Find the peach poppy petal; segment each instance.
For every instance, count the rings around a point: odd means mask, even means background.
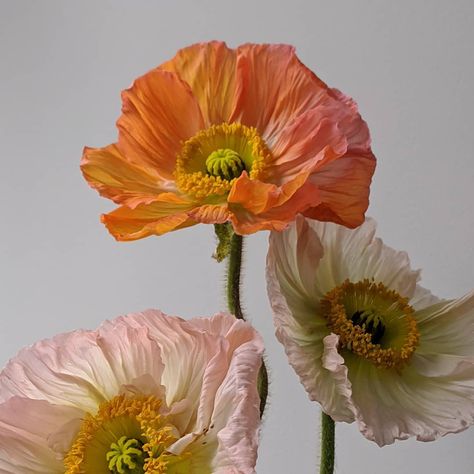
[[[227,47],[224,42],[213,41],[208,43],[200,43],[181,49],[173,59],[161,65],[160,69],[174,72],[190,86],[200,106],[206,126],[228,122],[235,103],[236,51]]]
[[[245,125],[256,127],[270,146],[280,130],[305,111],[312,108],[327,97],[328,87],[300,62],[295,53],[294,47],[288,45],[254,44],[241,45],[237,50],[237,81],[238,101],[232,119]]]
[[[236,232],[244,234],[252,233],[261,230],[283,230],[298,212],[302,212],[309,207],[315,206],[321,202],[317,187],[308,181],[308,173],[300,173],[297,177],[280,187],[273,184],[265,183],[255,180],[251,180],[245,172],[236,180],[229,195],[228,200],[229,209],[232,213],[231,219]]]
[[[103,196],[110,199],[119,204],[125,204],[132,208],[141,203],[148,203],[156,199],[156,195],[166,191],[166,185],[152,168],[139,166],[128,161],[120,152],[116,145],[112,144],[104,148],[85,148],[81,163],[81,171],[91,187],[95,189]]]
[[[358,156],[346,155],[329,163],[311,175],[310,180],[320,190],[321,204],[306,210],[303,214],[308,217],[322,221],[329,221],[343,225],[350,228],[355,228],[363,223],[365,214],[369,204],[369,197],[370,185],[376,164],[375,157],[371,154]]]
[[[230,220],[231,213],[228,209],[226,204],[219,205],[204,205],[197,208],[189,212],[189,216],[193,218],[197,222],[209,224],[221,224],[226,222]]]
[[[188,211],[195,207],[195,203],[180,198],[176,195],[171,193],[167,193],[161,195],[152,202],[147,204],[140,204],[136,208],[132,209],[127,206],[122,206],[107,214],[102,215],[101,219],[115,239],[119,241],[130,241],[153,235],[162,235],[168,232],[190,226],[196,224],[196,221],[189,217]]]
[[[173,180],[173,174],[175,167],[176,157],[181,148],[183,142],[192,136],[204,127],[202,115],[198,104],[189,86],[183,81],[176,74],[158,69],[154,69],[136,80],[130,89],[125,90],[122,94],[123,105],[122,114],[117,123],[119,131],[118,149],[131,161],[144,166],[153,167],[163,179]]]

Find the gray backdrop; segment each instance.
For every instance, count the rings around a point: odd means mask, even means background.
[[[458,297],[473,287],[474,243],[473,87],[474,4],[470,1],[275,1],[111,1],[0,0],[0,318],[0,365],[32,341],[78,327],[94,328],[105,318],[150,307],[186,317],[211,314],[223,307],[223,267],[210,258],[214,244],[212,226],[199,226],[162,237],[117,244],[99,223],[99,214],[114,207],[87,187],[78,169],[83,145],[105,146],[117,138],[114,123],[120,112],[120,92],[137,76],[174,55],[176,49],[201,40],[224,39],[233,47],[243,42],[287,42],[295,45],[302,60],[327,82],[355,98],[372,131],[374,150],[379,160],[372,189],[370,214],[379,220],[379,234],[391,245],[408,251],[415,267],[424,268],[423,284],[442,297]],[[266,231],[247,238],[243,295],[247,313],[265,337],[272,383],[257,469],[259,473],[314,473],[318,447],[318,406],[308,401],[274,336],[264,282],[264,263],[267,246]],[[354,425],[337,426],[337,473],[469,474],[474,470],[474,429],[427,444],[407,440],[382,449],[365,440]]]

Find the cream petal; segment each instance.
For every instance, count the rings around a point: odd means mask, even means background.
[[[451,354],[470,358],[474,357],[474,291],[456,300],[441,301],[416,312],[415,315],[420,333],[420,346],[417,352],[424,354]]]
[[[269,242],[269,249],[267,259],[267,279],[269,287],[276,287],[268,279],[277,280],[286,301],[293,308],[299,306],[307,307],[311,314],[312,308],[316,306],[323,294],[320,294],[316,285],[316,270],[323,255],[323,250],[318,236],[302,216],[298,216],[295,222],[290,225],[288,229],[282,232],[271,232]],[[272,297],[277,296],[272,293]]]
[[[401,374],[391,370],[378,369],[369,362],[351,356],[350,360],[346,360],[349,370],[349,377],[352,383],[352,398],[358,412],[357,418],[361,432],[369,439],[381,446],[393,443],[397,439],[404,439],[415,435],[419,441],[431,441],[447,434],[462,431],[474,423],[474,377],[473,364],[468,374],[465,370],[461,375],[454,375],[446,377],[428,377],[421,375],[411,366],[404,369]]]
[[[148,336],[146,328],[133,330],[124,326],[118,326],[108,332],[100,335],[93,331],[78,331],[57,336],[53,339],[41,341],[30,347],[22,350],[15,358],[10,361],[0,375],[0,396],[2,401],[11,396],[17,395],[35,399],[44,399],[56,404],[75,406],[89,412],[95,412],[99,404],[114,397],[125,386],[131,384],[138,378],[147,374],[160,381],[162,369],[159,347]]]
[[[283,245],[285,239],[292,235],[287,230],[282,235],[272,234],[267,264],[267,289],[272,309],[277,338],[284,346],[289,362],[299,377],[308,394],[309,398],[320,403],[324,411],[329,414],[337,421],[354,422],[354,414],[350,399],[350,384],[347,377],[347,369],[344,365],[344,360],[338,355],[337,348],[338,337],[330,333],[323,317],[319,316],[317,304],[309,299],[301,284],[295,284],[304,274],[310,283],[309,273],[298,269],[303,266],[316,267],[313,263],[321,254],[313,235],[305,244],[303,238],[301,247],[315,245],[313,257],[304,259],[306,253],[301,251],[299,264],[293,247]],[[285,272],[291,283],[280,286],[279,280]],[[304,222],[300,219],[299,223],[304,230]],[[294,230],[299,222],[293,226]]]
[[[33,400],[17,397],[13,397],[0,405],[0,472],[11,474],[60,474],[64,472],[62,457],[69,446],[77,430],[83,415],[83,411],[70,407],[53,405],[43,400]]]
[[[414,295],[420,271],[413,271],[410,267],[409,257],[405,252],[397,251],[385,245],[379,238],[375,238],[376,224],[373,219],[369,218],[357,229],[349,229],[336,224],[308,220],[309,224],[319,237],[324,251],[324,256],[321,260],[317,272],[317,286],[323,294],[342,283],[346,279],[356,282],[365,279],[373,279],[396,291],[406,298],[410,298]]]

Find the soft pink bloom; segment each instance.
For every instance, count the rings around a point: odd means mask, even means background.
[[[199,318],[187,321],[165,315],[159,311],[151,310],[142,313],[132,314],[104,323],[97,331],[77,331],[59,335],[24,349],[10,361],[0,375],[0,474],[49,474],[131,472],[166,473],[253,473],[256,461],[259,426],[259,397],[257,391],[257,376],[262,360],[263,344],[259,335],[250,325],[227,314],[218,314],[211,318]],[[124,470],[123,465],[133,470]]]

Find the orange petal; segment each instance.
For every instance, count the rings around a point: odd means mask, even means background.
[[[177,73],[191,88],[198,101],[203,114],[206,127],[228,121],[235,104],[236,51],[228,48],[225,43],[214,41],[207,43],[200,43],[180,50],[173,59],[161,65],[160,69]]]
[[[295,218],[296,214],[304,211],[309,207],[320,205],[321,201],[317,187],[312,183],[308,181],[308,173],[302,173],[292,180],[280,187],[273,184],[263,183],[257,180],[250,180],[245,172],[236,181],[228,197],[228,203],[229,209],[232,213],[232,221],[236,232],[244,234],[251,233],[264,229],[281,230]]]
[[[228,209],[226,204],[224,205],[204,205],[197,208],[189,212],[189,216],[193,218],[197,222],[209,224],[221,224],[227,222],[230,218],[231,214]]]
[[[312,108],[327,96],[328,87],[298,60],[293,47],[286,45],[265,45],[248,44],[237,48],[237,90],[239,95],[237,105],[231,120],[250,126],[256,127],[266,141],[271,145],[279,131],[306,110]]]
[[[309,209],[304,212],[305,216],[323,221],[331,221],[351,228],[355,228],[364,222],[364,216],[369,204],[369,190],[376,163],[375,157],[370,153],[364,156],[358,156],[346,155],[331,162],[320,169],[310,177],[310,181],[319,188],[322,203],[318,206]]]
[[[81,162],[81,169],[90,186],[97,190],[101,195],[110,199],[119,204],[125,204],[130,207],[134,207],[139,204],[153,201],[157,195],[164,191],[162,182],[152,169],[138,166],[127,161],[120,152],[114,143],[104,148],[85,148]]]
[[[152,235],[162,235],[168,232],[190,226],[197,223],[188,216],[188,211],[193,208],[195,204],[191,202],[183,200],[173,194],[172,193],[159,195],[159,199],[149,204],[142,204],[133,209],[126,206],[120,207],[108,214],[102,215],[102,221],[106,226],[111,234],[119,241],[128,241],[140,239]]]
[[[249,234],[262,230],[270,230],[281,231],[287,227],[289,223],[293,221],[298,213],[302,212],[310,206],[314,206],[320,200],[317,187],[307,180],[291,197],[278,206],[271,208],[260,214],[253,214],[242,207],[232,207],[233,214],[231,219],[233,224],[234,229],[237,233],[242,235]]]
[[[236,204],[241,206],[255,214],[259,214],[282,204],[291,198],[294,193],[304,184],[308,177],[308,173],[302,173],[292,180],[280,187],[274,184],[266,183],[257,180],[251,180],[245,171],[235,182],[228,196],[228,202],[230,206]],[[319,199],[314,202],[319,204]]]
[[[292,179],[297,175],[303,172],[311,173],[318,167],[343,155],[347,149],[347,139],[341,131],[336,121],[329,119],[319,108],[315,108],[302,115],[280,133],[276,139],[272,151],[274,159],[270,164],[265,167],[264,174],[265,179],[278,184],[282,184]]]
[[[153,167],[162,178],[172,180],[177,155],[181,149],[182,143],[203,128],[203,118],[198,104],[189,86],[175,74],[157,69],[154,69],[136,80],[131,88],[122,93],[123,104],[122,114],[117,123],[119,130],[118,148],[128,160],[143,166]]]

